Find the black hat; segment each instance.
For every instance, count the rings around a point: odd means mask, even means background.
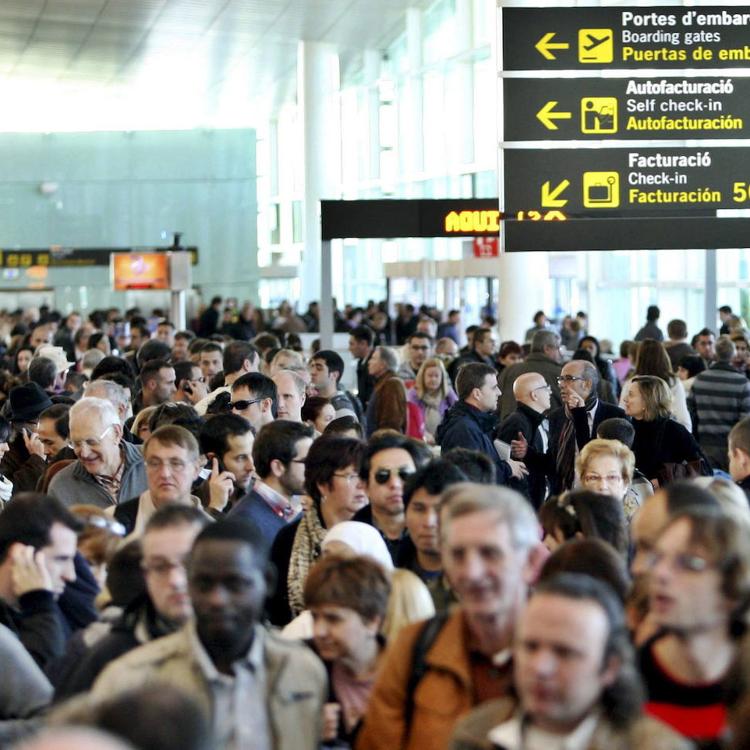
[[[11,409],[10,422],[17,422],[36,421],[41,413],[52,405],[49,395],[34,381],[18,386],[11,389],[9,395]]]

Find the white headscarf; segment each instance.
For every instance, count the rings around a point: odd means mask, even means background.
[[[322,543],[323,550],[331,542],[336,541],[341,542],[352,548],[357,555],[365,555],[371,557],[383,567],[388,574],[393,570],[393,562],[385,543],[377,529],[369,524],[353,521],[345,521],[336,524],[328,531]]]

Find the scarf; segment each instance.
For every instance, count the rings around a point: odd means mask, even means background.
[[[294,618],[305,609],[303,590],[310,566],[321,556],[321,546],[327,530],[321,524],[317,510],[314,506],[303,514],[295,535],[291,553],[287,582],[288,597],[290,609]]]
[[[566,418],[560,434],[556,458],[556,471],[558,479],[558,491],[572,489],[575,478],[576,436],[573,414],[566,404],[564,408]],[[583,408],[588,412],[595,407],[598,401],[596,394],[592,393],[586,400]]]

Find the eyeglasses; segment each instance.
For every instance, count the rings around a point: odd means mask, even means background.
[[[673,570],[677,572],[698,573],[703,572],[714,566],[704,558],[694,554],[688,553],[682,553],[671,556],[654,550],[649,556],[649,566],[654,567],[665,560]]]
[[[82,440],[70,440],[69,445],[74,451],[78,451],[82,448],[84,444],[90,448],[94,449],[101,445],[102,440],[109,430],[115,426],[110,424],[101,434],[98,438],[89,438]]]
[[[354,473],[346,474],[334,472],[333,476],[339,477],[345,479],[347,483],[352,484],[358,483],[361,479],[359,474]]]
[[[549,384],[545,384],[532,389],[531,390],[531,394],[532,393],[539,390],[544,390],[551,391],[551,387]]]
[[[564,375],[566,376],[557,376],[556,380],[558,384],[568,383],[572,383],[578,381],[583,381],[587,380],[587,378],[580,376]]]
[[[154,457],[146,460],[145,463],[147,468],[152,471],[160,471],[165,465],[174,473],[183,473],[189,465],[188,463],[179,459],[174,459],[162,460]]]
[[[376,483],[383,485],[389,481],[394,473],[397,473],[399,478],[403,481],[406,481],[415,471],[402,467],[398,469],[389,469],[383,468],[379,469],[374,473],[373,477]]]
[[[252,405],[260,402],[264,400],[263,398],[255,398],[257,399],[245,400],[240,400],[231,402],[231,408],[240,411],[244,411]]]

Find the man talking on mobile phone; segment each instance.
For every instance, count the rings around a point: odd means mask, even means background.
[[[0,623],[12,630],[40,667],[44,670],[55,659],[63,654],[65,646],[65,633],[61,614],[55,602],[63,592],[67,584],[76,580],[74,558],[76,551],[77,534],[81,527],[80,522],[55,498],[36,493],[21,493],[0,513]]]

